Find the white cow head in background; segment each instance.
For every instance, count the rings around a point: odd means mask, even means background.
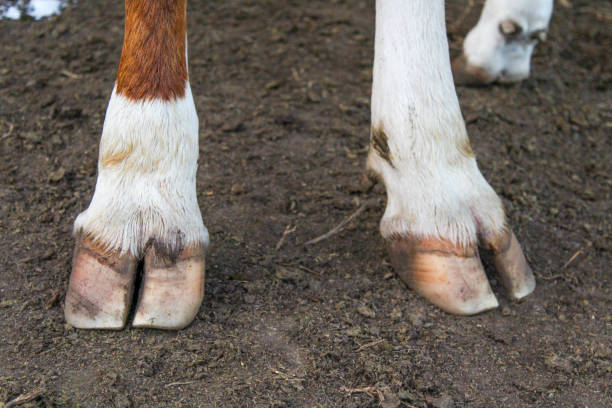
[[[463,54],[453,62],[453,69],[456,82],[467,84],[487,84],[495,81],[505,83],[521,81],[529,77],[531,56],[537,43],[546,39],[547,31],[553,8],[553,0],[487,0],[484,6],[478,23],[466,36],[463,46]]]

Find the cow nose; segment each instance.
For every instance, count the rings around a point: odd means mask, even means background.
[[[452,68],[454,80],[456,85],[481,86],[489,84],[495,80],[495,76],[491,74],[484,68],[469,64],[464,54],[454,59],[451,66]]]

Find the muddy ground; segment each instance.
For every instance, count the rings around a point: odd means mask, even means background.
[[[113,332],[75,330],[63,322],[63,302],[74,244],[70,229],[75,216],[87,206],[94,188],[99,137],[121,50],[123,2],[92,0],[67,8],[62,15],[41,21],[0,21],[0,406],[42,407],[611,407],[612,397],[611,176],[612,146],[611,36],[612,10],[608,1],[562,1],[557,4],[548,41],[536,49],[532,77],[521,85],[458,89],[464,115],[482,171],[504,200],[509,218],[539,281],[536,292],[520,304],[509,301],[492,273],[491,278],[502,307],[473,318],[446,315],[405,288],[393,274],[378,227],[385,203],[384,187],[369,189],[361,181],[369,138],[369,102],[373,48],[373,1],[189,1],[190,78],[200,119],[199,203],[211,235],[205,301],[194,324],[180,332],[129,329]],[[453,56],[479,13],[479,4],[464,14],[462,1],[449,1],[447,21]],[[325,233],[363,207],[342,232],[307,247],[303,243]]]

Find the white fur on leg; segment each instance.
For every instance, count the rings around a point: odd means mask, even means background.
[[[384,180],[388,198],[387,207],[381,223],[381,233],[386,238],[403,234],[444,238],[456,244],[468,245],[476,243],[478,230],[492,234],[499,233],[504,227],[504,213],[500,200],[481,174],[471,151],[452,78],[444,20],[444,5],[442,0],[377,0],[375,53],[372,98],[372,121],[373,135],[378,135],[368,158],[368,166]]]
[[[145,245],[153,242],[173,251],[196,244],[208,245],[208,233],[203,223],[197,201],[195,185],[198,151],[198,120],[189,84],[187,83],[184,97],[173,101],[153,100],[133,101],[113,91],[107,110],[100,145],[97,183],[90,207],[76,218],[74,229],[76,234],[85,234],[99,241],[109,249],[141,256]]]
[[[498,197],[479,172],[474,159],[464,167],[456,167],[449,165],[430,165],[423,164],[398,165],[394,168],[375,154],[369,154],[368,165],[378,173],[384,181],[387,193],[387,206],[381,222],[381,234],[387,239],[400,235],[410,235],[418,237],[434,237],[446,239],[455,244],[463,246],[474,245],[477,241],[477,234],[481,232],[488,236],[493,236],[501,232],[506,224],[502,205]]]

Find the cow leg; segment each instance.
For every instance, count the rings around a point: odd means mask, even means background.
[[[473,314],[497,307],[498,303],[490,287],[478,254],[479,237],[482,245],[493,250],[498,270],[514,298],[524,297],[534,289],[535,282],[516,239],[507,225],[501,201],[479,171],[471,148],[453,84],[444,21],[444,5],[442,0],[377,0],[376,11],[375,57],[373,74],[371,146],[367,166],[385,183],[388,201],[381,223],[381,233],[387,242],[393,266],[401,279],[417,292],[444,310],[455,314]]]
[[[208,240],[208,233],[203,223],[197,201],[195,184],[198,150],[198,121],[188,80],[186,61],[186,19],[185,0],[126,0],[126,19],[124,44],[116,83],[107,110],[100,145],[97,182],[93,198],[87,210],[80,214],[74,223],[77,242],[66,300],[65,315],[67,322],[79,328],[119,329],[125,325],[131,306],[138,263],[144,258],[144,271],[133,326],[178,329],[190,324],[202,303],[204,283],[204,255]]]
[[[553,0],[487,0],[484,6],[478,23],[467,35],[464,42],[462,55],[453,62],[453,70],[456,83],[471,85],[484,85],[495,81],[504,83],[521,81],[529,77],[531,57],[537,43],[546,39],[547,31],[553,8]]]

